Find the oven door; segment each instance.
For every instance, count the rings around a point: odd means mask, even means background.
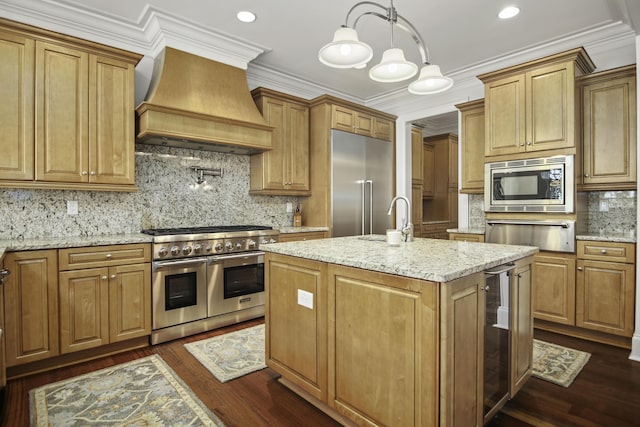
[[[152,329],[159,329],[205,318],[207,313],[206,299],[206,257],[201,257],[190,259],[159,261],[153,263],[153,284],[152,288],[153,314]]]
[[[258,306],[264,305],[264,252],[249,252],[234,254],[213,256],[209,258],[207,271],[208,279],[208,316],[210,317]]]

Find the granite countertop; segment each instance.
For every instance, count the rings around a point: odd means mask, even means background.
[[[404,242],[399,246],[395,247],[387,245],[385,236],[378,235],[333,238],[261,245],[262,251],[275,253],[364,269],[430,281],[446,282],[478,272],[537,253],[539,248],[533,247],[416,238],[413,242]]]
[[[445,230],[449,233],[453,233],[472,234],[479,234],[484,235],[485,233],[485,229],[483,228],[454,228]]]
[[[123,244],[144,243],[152,243],[152,236],[139,233],[132,234],[103,235],[89,236],[53,237],[34,239],[24,239],[0,240],[0,255],[6,251],[34,250],[94,246]]]
[[[279,232],[282,234],[296,233],[311,232],[325,232],[329,230],[329,228],[325,226],[324,227],[320,226],[302,226],[300,227],[283,227],[279,228]]]
[[[608,232],[602,234],[598,233],[590,234],[584,234],[576,235],[576,240],[583,240],[600,241],[607,242],[630,243],[637,243],[635,232],[633,234],[630,232]]]

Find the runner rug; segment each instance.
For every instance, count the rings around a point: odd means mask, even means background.
[[[532,375],[536,377],[568,388],[575,378],[586,364],[590,357],[590,353],[580,351],[534,339],[533,356],[533,370]]]
[[[100,370],[33,389],[29,393],[31,426],[124,426],[138,425],[191,426],[211,426],[220,427],[225,426],[193,393],[159,356],[153,355],[144,358]]]
[[[185,344],[185,348],[222,383],[258,370],[265,368],[265,341],[264,324],[251,327],[203,340]]]

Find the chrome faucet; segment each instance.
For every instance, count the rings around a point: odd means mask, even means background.
[[[401,231],[405,242],[412,242],[414,239],[414,227],[411,221],[411,216],[410,218],[411,211],[411,207],[410,202],[408,198],[404,196],[395,196],[392,200],[389,207],[387,214],[391,215],[394,203],[399,199],[406,201],[406,216],[403,220],[403,225]]]

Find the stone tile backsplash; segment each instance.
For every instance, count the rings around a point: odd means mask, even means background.
[[[468,197],[469,221],[469,228],[485,228],[484,198],[484,194],[470,194]]]
[[[587,209],[588,222],[587,228],[589,234],[628,232],[636,229],[637,195],[636,191],[603,191],[601,192],[591,192],[587,193],[588,198]]]
[[[267,225],[277,228],[292,225],[292,213],[286,213],[286,202],[298,203],[298,198],[291,196],[249,196],[250,156],[136,144],[136,181],[139,191],[132,193],[89,191],[0,189],[0,239],[102,235],[109,234],[134,233],[146,228],[161,228],[195,226],[248,224]],[[207,168],[223,168],[223,177],[205,176],[207,184],[196,185],[196,172],[189,167],[198,165]],[[79,211],[78,215],[67,215],[67,200],[78,201]]]

